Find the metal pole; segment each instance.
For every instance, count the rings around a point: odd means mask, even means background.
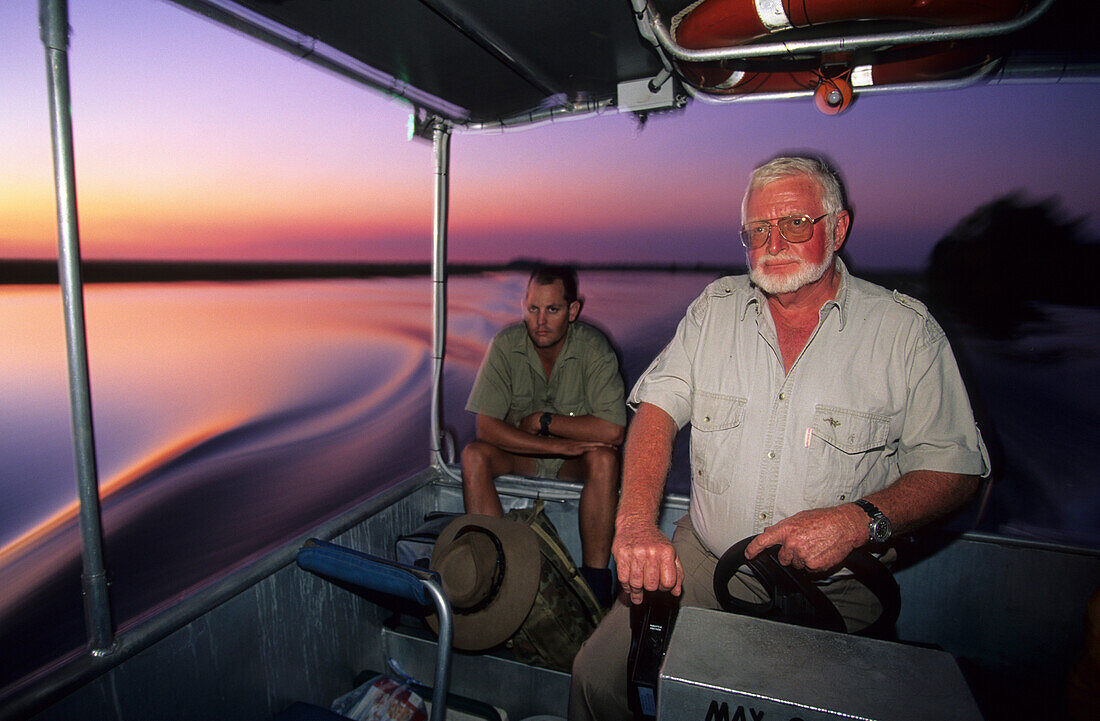
[[[439,621],[436,667],[433,684],[433,705],[429,721],[444,721],[446,714],[452,653],[453,633],[453,614],[448,600],[442,588],[435,581],[424,581],[423,586],[431,597],[436,607]]]
[[[68,67],[68,23],[67,0],[40,0],[39,7],[41,37],[46,50],[59,239],[59,277],[62,293],[68,354],[70,401],[80,510],[79,515],[83,554],[82,581],[85,615],[91,650],[94,655],[105,655],[114,651],[114,643],[102,549],[102,535],[91,406],[81,274]]]
[[[444,471],[448,471],[446,463],[441,455],[441,444],[442,436],[441,419],[443,358],[445,350],[446,320],[446,282],[445,271],[449,190],[449,164],[451,131],[449,125],[437,118],[433,124],[433,154],[435,169],[432,273],[433,291],[433,378],[431,404],[431,462]]]

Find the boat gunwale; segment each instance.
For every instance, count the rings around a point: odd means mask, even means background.
[[[19,718],[39,712],[85,684],[118,666],[272,575],[294,563],[299,549],[308,538],[333,539],[375,514],[435,482],[439,469],[428,466],[413,475],[369,497],[348,510],[320,524],[244,564],[175,604],[172,598],[147,612],[147,619],[115,635],[114,647],[107,653],[95,653],[86,646],[34,671],[0,690],[0,719]]]
[[[263,554],[173,605],[169,601],[152,611],[147,619],[117,635],[115,648],[108,654],[95,654],[86,647],[20,679],[0,691],[0,719],[27,717],[42,711],[96,678],[108,672],[295,562],[297,552],[308,537],[332,540],[385,509],[423,489],[433,487],[461,492],[461,482],[453,479],[459,468],[456,464],[430,466],[362,501],[351,508]],[[933,543],[926,552],[918,552],[919,558],[901,560],[898,571],[936,554],[943,546],[965,541],[991,546],[1027,549],[1100,559],[1099,549],[971,531],[958,531],[934,527],[914,534],[921,537],[934,537],[947,543]],[[497,480],[500,495],[514,498],[568,503],[578,501],[583,485],[576,482],[508,475]],[[670,521],[689,508],[690,496],[676,493],[665,493],[662,504],[662,520]]]

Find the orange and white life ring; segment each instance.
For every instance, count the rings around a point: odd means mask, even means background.
[[[816,89],[823,81],[843,77],[855,88],[899,83],[928,81],[964,75],[976,70],[991,59],[987,50],[977,43],[951,42],[920,46],[902,46],[877,55],[875,64],[835,64],[830,68],[796,66],[792,69],[783,68],[783,63],[747,63],[745,69],[733,70],[722,62],[685,64],[681,72],[691,84],[712,93],[727,95],[760,92],[779,92]]]
[[[991,59],[983,43],[960,41],[895,47],[868,53],[834,54],[827,58],[764,58],[738,61],[684,62],[676,63],[686,82],[708,93],[727,95],[805,90],[817,90],[817,104],[824,112],[835,114],[849,105],[853,88],[956,78],[975,71]],[[672,36],[683,48],[704,49],[742,45],[770,35],[834,23],[883,20],[931,25],[966,25],[1009,20],[1027,8],[1027,0],[699,0],[673,17]]]
[[[704,49],[738,45],[779,31],[808,28],[845,21],[880,20],[904,21],[929,25],[969,25],[1010,20],[1027,7],[1027,0],[699,0],[678,13],[673,22],[673,37],[683,48]]]

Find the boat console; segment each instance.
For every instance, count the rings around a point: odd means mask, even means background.
[[[946,652],[687,606],[680,610],[657,683],[657,721],[676,719],[707,721],[831,721],[835,719],[870,719],[885,721],[981,721],[982,716],[953,657]]]

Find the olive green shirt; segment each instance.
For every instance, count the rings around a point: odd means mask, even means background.
[[[592,415],[620,426],[626,422],[623,382],[616,354],[602,332],[582,322],[574,322],[569,327],[566,338],[548,380],[540,359],[523,323],[508,326],[496,335],[482,363],[466,406],[468,411],[497,418],[517,427],[522,419],[531,413],[544,412],[572,416]]]

